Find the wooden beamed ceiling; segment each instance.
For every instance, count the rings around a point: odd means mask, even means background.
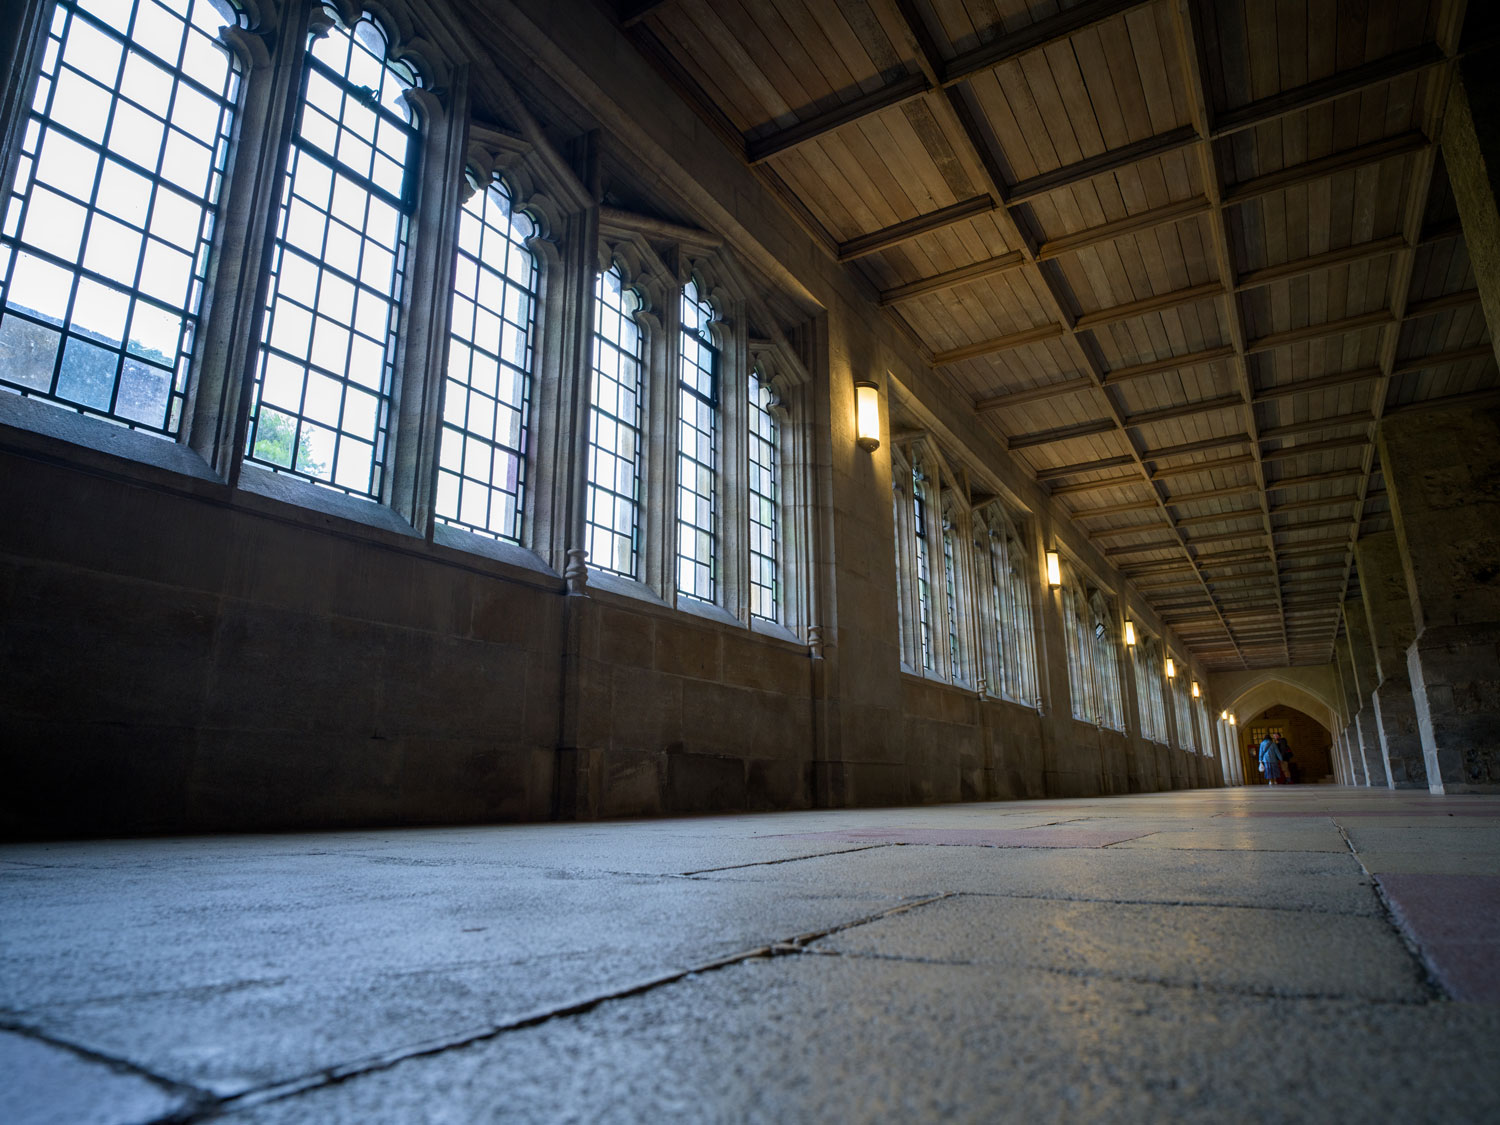
[[[1494,391],[1500,379],[1436,139],[1459,42],[1466,0],[1317,0],[1281,5],[1249,0],[1081,0],[1015,0],[1000,18],[984,0],[635,0],[620,4],[625,31],[831,256],[867,277],[884,309],[1008,447],[1211,668],[1328,661],[1352,578],[1354,539],[1392,526],[1373,438],[1384,414],[1458,402]]]

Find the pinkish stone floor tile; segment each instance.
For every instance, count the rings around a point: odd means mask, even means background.
[[[1500,1005],[1500,876],[1402,873],[1377,876],[1400,921],[1421,948],[1444,985],[1459,1000]]]
[[[795,834],[795,838],[834,840],[845,842],[870,842],[951,846],[1070,848],[1099,848],[1152,834],[1156,830],[1060,827],[1017,829],[870,828],[817,833]]]
[[[1345,818],[1430,816],[1435,818],[1456,816],[1500,818],[1500,808],[1466,808],[1462,810],[1409,807],[1400,809],[1372,809],[1364,808],[1333,810],[1275,810],[1233,811],[1217,814],[1222,818],[1310,818],[1317,817],[1341,819]]]

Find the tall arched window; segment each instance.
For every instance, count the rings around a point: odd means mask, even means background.
[[[237,9],[227,0],[120,0],[110,4],[57,0],[7,207],[0,247],[0,380],[14,390],[161,434],[176,435],[180,427],[238,91],[237,71],[215,39],[221,26],[238,23]]]
[[[748,415],[749,433],[750,609],[752,616],[774,622],[780,619],[781,589],[779,536],[780,532],[780,425],[771,408],[775,400],[769,383],[762,381],[759,370],[752,370],[748,382],[749,411]]]
[[[1179,662],[1179,674],[1171,680],[1179,749],[1196,750],[1197,740],[1185,666]]]
[[[1167,742],[1165,710],[1161,679],[1162,664],[1157,643],[1154,639],[1140,635],[1133,650],[1133,659],[1142,737],[1161,743]]]
[[[1087,626],[1087,606],[1083,594],[1070,574],[1065,572],[1061,595],[1065,643],[1067,653],[1071,710],[1075,718],[1089,722],[1097,722],[1097,711],[1093,693],[1095,688],[1092,667],[1092,645]]]
[[[513,212],[510,195],[502,183],[496,180],[466,200],[459,217],[454,294],[437,481],[436,514],[439,519],[519,544],[524,522],[528,424],[538,272],[536,258],[526,244],[535,229],[527,216]]]
[[[997,501],[986,508],[976,529],[976,563],[982,576],[979,586],[988,585],[989,616],[993,624],[993,638],[985,643],[990,652],[990,682],[993,693],[1028,706],[1037,706],[1039,702],[1036,676],[1034,638],[1030,588],[1027,576],[1025,550],[1006,509]]]
[[[915,586],[918,616],[918,637],[920,646],[921,666],[925,671],[934,669],[932,594],[931,576],[932,572],[932,521],[926,481],[920,467],[913,467],[913,528],[915,539]]]
[[[635,315],[639,308],[638,297],[626,287],[618,266],[613,266],[596,281],[587,484],[587,547],[590,565],[629,577],[638,577],[640,469],[642,450],[642,390],[644,374],[644,337]]]
[[[1089,635],[1093,650],[1093,664],[1096,686],[1097,722],[1113,730],[1124,730],[1124,714],[1118,652],[1120,642],[1112,602],[1103,592],[1095,590],[1090,596]]]
[[[960,579],[955,551],[955,532],[951,521],[945,517],[942,522],[942,538],[946,616],[948,632],[949,678],[956,682],[967,682],[969,678],[965,657],[965,646],[962,642],[959,620]]]
[[[357,494],[379,496],[382,487],[409,222],[413,204],[418,130],[404,92],[419,82],[413,69],[390,57],[388,34],[368,15],[349,27],[340,23],[311,38],[304,64],[302,97],[287,159],[255,388],[249,443],[249,459]]]
[[[697,284],[690,281],[684,288],[681,300],[681,363],[679,381],[677,593],[711,603],[717,599],[719,580],[719,402],[720,353],[713,343],[709,325],[714,318],[712,307],[699,297]]]

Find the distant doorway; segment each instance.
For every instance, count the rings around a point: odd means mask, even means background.
[[[1297,784],[1333,783],[1332,738],[1326,727],[1299,709],[1278,703],[1240,724],[1241,742],[1239,749],[1245,778],[1260,782],[1264,781],[1259,769],[1258,745],[1266,735],[1284,737],[1293,752],[1291,763],[1292,781]]]

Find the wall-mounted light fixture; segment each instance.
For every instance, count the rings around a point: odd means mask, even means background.
[[[1134,646],[1136,643],[1136,636],[1132,619],[1126,619],[1124,623],[1124,644],[1128,646]]]
[[[1220,721],[1228,722],[1229,715],[1226,708],[1225,710],[1221,710]]]
[[[1198,681],[1195,680],[1191,682],[1191,696],[1194,698],[1199,698],[1201,694],[1200,689],[1200,685]]]
[[[1234,714],[1230,714],[1228,721],[1231,726],[1237,725],[1237,718]]]
[[[1056,551],[1047,551],[1046,558],[1047,581],[1050,587],[1061,587],[1060,554]]]
[[[1167,679],[1175,678],[1176,672],[1175,661],[1170,657],[1165,658],[1165,672]]]
[[[875,382],[865,380],[855,381],[856,399],[856,418],[857,444],[867,451],[872,452],[878,449],[880,445],[879,388]]]

